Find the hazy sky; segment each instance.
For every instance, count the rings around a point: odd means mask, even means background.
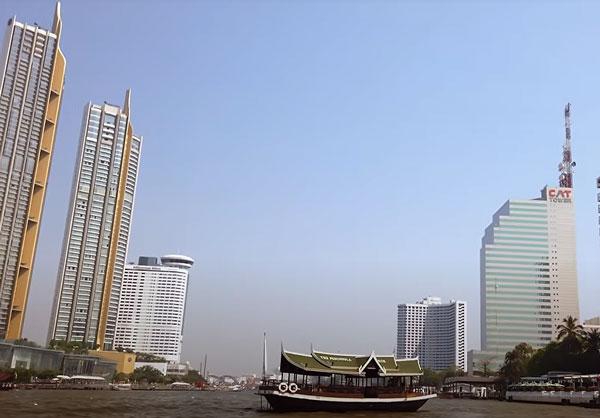
[[[564,135],[563,107],[569,100],[572,104],[581,317],[600,315],[600,246],[595,179],[600,173],[600,55],[598,51],[600,5],[590,2],[489,2],[308,1],[107,1],[64,1],[62,47],[67,60],[66,84],[27,313],[24,336],[45,342],[62,240],[83,109],[87,101],[122,104],[126,89],[132,88],[132,123],[144,142],[128,258],[179,252],[194,258],[185,321],[183,357],[197,367],[207,353],[210,373],[243,373],[260,371],[263,331],[268,332],[270,368],[278,366],[280,341],[297,352],[314,348],[336,352],[393,352],[396,336],[396,306],[431,295],[468,301],[468,348],[479,348],[479,251],[482,234],[493,213],[509,198],[534,198],[545,184],[556,185]],[[54,2],[11,0],[0,3],[0,17],[51,26]]]

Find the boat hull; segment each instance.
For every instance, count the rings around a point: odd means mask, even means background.
[[[301,394],[295,394],[272,392],[274,393],[258,393],[265,397],[272,409],[276,411],[287,412],[312,412],[319,411],[334,412],[357,411],[380,411],[413,412],[419,409],[428,400],[435,397],[437,395],[428,395],[397,398],[351,398],[320,396]]]

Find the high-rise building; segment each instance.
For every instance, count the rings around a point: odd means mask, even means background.
[[[183,335],[184,315],[188,281],[188,273],[193,264],[193,259],[180,255],[168,255],[162,257],[160,265],[153,257],[140,257],[139,263],[126,265],[122,285],[117,321],[117,327],[115,339],[115,347],[129,348],[137,352],[148,353],[163,357],[169,362],[180,363]]]
[[[42,213],[62,95],[66,62],[59,46],[62,25],[59,2],[56,7],[52,30],[47,30],[38,26],[19,22],[14,18],[10,19],[6,28],[3,46],[0,55],[0,168],[0,339],[18,339],[21,334]]]
[[[49,339],[87,342],[91,346],[97,345],[101,349],[111,350],[113,346],[121,284],[126,258],[142,142],[142,138],[134,135],[130,117],[130,91],[127,91],[123,109],[111,104],[97,105],[90,103],[85,108],[77,162],[74,174],[70,205],[63,243],[62,256],[57,277],[57,286],[49,333]]]
[[[497,370],[501,365],[507,352],[523,341],[536,349],[546,346],[556,335],[558,326],[566,316],[579,317],[575,240],[575,219],[573,188],[552,188],[547,186],[542,190],[540,198],[525,200],[509,200],[494,214],[492,222],[486,229],[480,253],[481,331],[481,346],[484,353],[475,353],[474,361],[485,357],[491,360],[491,367]]]
[[[411,304],[398,304],[397,341],[396,358],[411,358],[418,357],[421,366],[435,370],[441,370],[454,366],[466,371],[466,346],[467,336],[466,319],[467,311],[466,302],[453,300],[444,305],[439,297],[427,297],[421,301]]]

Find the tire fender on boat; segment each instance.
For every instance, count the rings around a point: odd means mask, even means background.
[[[291,383],[289,386],[289,392],[292,393],[292,394],[297,392],[298,391],[298,387],[296,383]]]
[[[280,392],[286,392],[288,390],[288,386],[287,383],[283,382],[281,382],[278,386],[279,393]]]

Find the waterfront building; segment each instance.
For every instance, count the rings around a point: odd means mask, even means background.
[[[114,374],[118,370],[116,362],[102,358],[95,353],[91,354],[67,354],[60,350],[49,349],[27,345],[22,345],[13,341],[0,341],[0,367],[13,369],[17,368],[21,369],[34,370],[39,372],[51,370],[60,374],[71,376],[77,375],[98,376],[110,380]]]
[[[492,369],[497,369],[503,364],[505,353],[523,341],[536,349],[546,346],[557,334],[557,328],[568,315],[579,318],[575,241],[575,221],[573,188],[554,188],[546,186],[541,192],[541,197],[527,200],[508,200],[493,216],[492,222],[485,231],[480,252],[481,339],[481,350],[470,353],[469,369],[477,368],[477,363],[488,361]]]
[[[396,358],[411,358],[418,357],[421,366],[435,370],[443,370],[454,365],[466,372],[467,310],[466,302],[453,300],[444,305],[439,297],[428,297],[416,303],[398,305],[397,339]]]
[[[165,358],[169,363],[180,363],[183,336],[184,314],[188,283],[188,273],[193,264],[193,259],[180,255],[169,255],[161,257],[160,264],[155,257],[140,257],[138,264],[130,264],[125,267],[117,319],[117,328],[115,340],[115,345],[138,352],[148,353]]]
[[[62,95],[66,62],[59,45],[62,25],[60,14],[60,4],[57,3],[52,30],[43,29],[36,24],[31,25],[19,22],[14,18],[9,19],[0,53],[0,280],[0,339],[19,339],[21,334],[41,219]]]
[[[126,92],[124,109],[112,104],[97,105],[89,103],[85,108],[77,161],[73,181],[70,204],[67,219],[49,333],[49,339],[85,342],[90,346],[106,350],[113,349],[117,312],[123,274],[126,258],[142,142],[142,138],[134,135],[130,115],[130,91]]]

